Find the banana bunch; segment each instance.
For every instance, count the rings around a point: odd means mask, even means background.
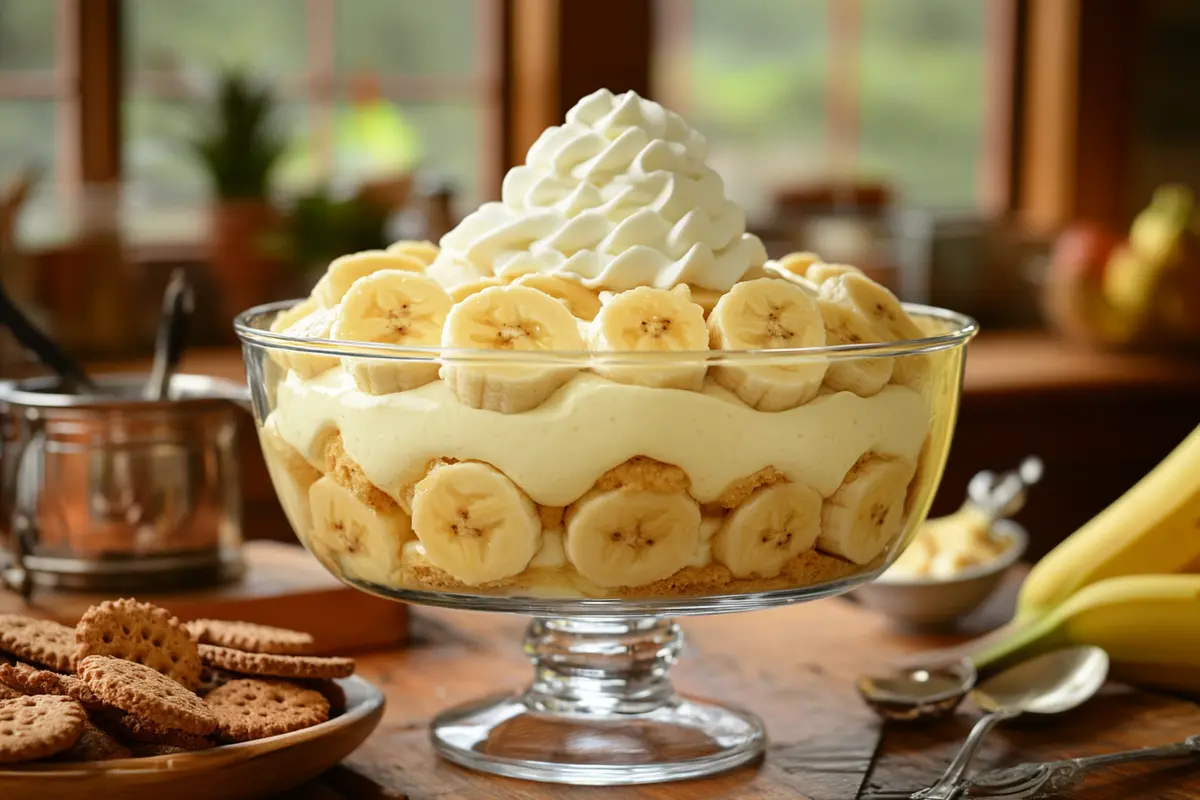
[[[1044,557],[1031,571],[1020,591],[1016,618],[1003,635],[972,657],[979,669],[992,669],[1064,642],[1091,643],[1105,648],[1118,668],[1115,674],[1150,685],[1189,691],[1200,691],[1200,431],[1198,427],[1172,453],[1120,498]]]

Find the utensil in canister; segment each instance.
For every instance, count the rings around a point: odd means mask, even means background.
[[[95,384],[78,363],[72,358],[56,343],[39,329],[17,306],[2,285],[0,285],[0,321],[11,331],[18,342],[33,353],[39,360],[60,378],[63,390],[69,393],[74,393],[82,391],[94,393],[98,390]]]
[[[862,676],[856,682],[856,687],[864,702],[884,719],[899,721],[940,718],[952,712],[975,685],[976,671],[969,658],[939,667],[912,669],[881,676]]]
[[[190,320],[194,310],[194,293],[183,268],[177,268],[172,274],[164,293],[162,311],[160,316],[151,375],[146,387],[145,396],[148,400],[165,400],[169,399],[171,378],[176,371],[187,343]]]
[[[232,579],[241,574],[241,490],[238,474],[237,428],[242,412],[231,400],[244,392],[239,385],[206,376],[180,374],[173,377],[170,401],[145,400],[146,375],[99,376],[99,394],[62,394],[55,379],[44,377],[0,385],[0,400],[9,407],[12,430],[6,443],[5,480],[0,496],[0,524],[8,533],[9,564],[4,583],[28,596],[37,587],[108,592],[208,586]]]
[[[1088,773],[1104,767],[1140,761],[1189,758],[1200,760],[1200,734],[1179,742],[1161,746],[1141,748],[1093,756],[1038,763],[1028,763],[1013,767],[986,771],[965,780],[961,787],[973,798],[1002,798],[1006,800],[1031,800],[1058,795],[1068,791]]]
[[[1093,646],[1078,646],[1053,651],[1028,660],[985,681],[971,693],[972,698],[986,713],[974,726],[963,745],[943,775],[934,785],[911,795],[912,800],[950,800],[961,795],[963,775],[989,731],[1002,721],[1014,718],[1024,713],[1057,714],[1075,708],[1090,698],[1100,689],[1107,677],[1109,659],[1104,650]]]

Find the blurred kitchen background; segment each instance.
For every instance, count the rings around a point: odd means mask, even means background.
[[[960,428],[941,511],[956,506],[974,469],[1010,467],[1029,451],[1044,456],[1057,507],[1029,508],[1067,530],[1133,482],[1195,424],[1200,366],[1192,355],[1200,312],[1200,265],[1190,191],[1200,189],[1200,3],[1187,0],[282,0],[0,0],[0,278],[22,306],[71,351],[92,361],[126,364],[149,355],[160,295],[172,268],[184,266],[198,290],[194,370],[240,374],[229,319],[247,305],[303,294],[332,257],[410,237],[435,240],[481,201],[497,197],[502,175],[578,98],[597,88],[634,89],[678,111],[710,139],[713,164],[774,257],[799,248],[867,267],[907,300],[945,305],[978,316],[987,331],[972,348]],[[26,357],[8,344],[0,354],[0,376],[27,371]]]

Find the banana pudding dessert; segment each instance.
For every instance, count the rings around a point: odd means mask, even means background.
[[[301,540],[333,572],[351,581],[386,589],[549,597],[661,597],[729,594],[809,586],[882,569],[925,511],[939,476],[954,410],[935,396],[958,379],[961,355],[871,346],[929,337],[928,321],[911,317],[891,293],[856,269],[800,253],[772,262],[706,160],[706,141],[677,115],[644,98],[601,90],[579,101],[561,126],[548,128],[504,180],[501,201],[485,203],[436,244],[410,241],[335,259],[308,298],[276,316],[271,328],[293,344],[269,350],[271,410],[259,430],[278,495]]]

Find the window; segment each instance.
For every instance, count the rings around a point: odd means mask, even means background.
[[[69,29],[70,4],[59,0],[0,0],[0,182],[5,182],[19,170],[32,167],[40,172],[39,180],[19,219],[19,236],[24,240],[46,238],[60,208],[70,199],[74,156],[72,137],[68,133],[74,98],[64,35]]]
[[[418,165],[453,181],[464,209],[479,202],[481,176],[492,154],[485,145],[489,124],[499,102],[496,3],[486,0],[374,0],[124,0],[126,77],[123,164],[128,208],[133,219],[154,214],[154,237],[170,239],[198,233],[194,228],[209,190],[204,172],[186,150],[186,137],[198,111],[197,104],[223,67],[242,68],[275,84],[281,101],[279,122],[291,135],[291,146],[278,171],[284,189],[296,189],[326,179],[337,185],[351,183],[363,174],[364,156],[400,169]],[[383,137],[363,132],[363,116],[352,113],[358,104],[378,100],[387,111]]]
[[[844,178],[880,180],[907,202],[928,207],[970,207],[977,203],[984,116],[985,3],[956,0],[676,0],[657,0],[659,43],[655,68],[656,95],[685,116],[709,138],[714,164],[726,179],[731,197],[742,203],[751,217],[761,219],[770,209],[775,191],[815,179]]]

